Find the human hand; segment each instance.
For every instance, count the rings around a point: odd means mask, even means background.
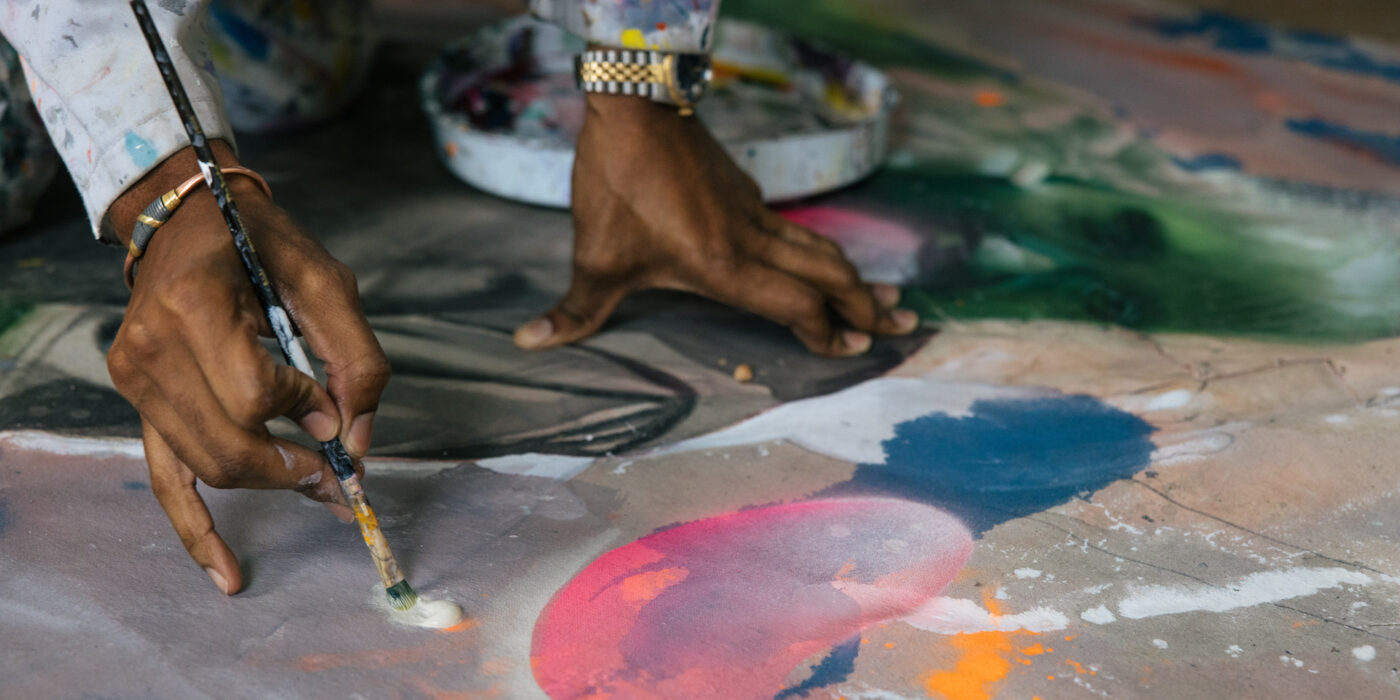
[[[249,178],[230,175],[228,184],[267,272],[315,354],[325,362],[327,388],[289,366],[275,362],[257,338],[272,334],[211,193],[204,187],[195,188],[151,242],[143,258],[125,316],[107,358],[114,385],[140,412],[152,490],[191,557],[226,595],[243,587],[237,559],[216,530],[209,510],[195,487],[196,478],[214,488],[291,489],[325,504],[343,520],[352,518],[330,466],[320,453],[268,433],[266,421],[286,415],[319,442],[339,436],[357,463],[369,447],[374,413],[389,375],[388,363],[361,310],[353,274],[292,222]],[[199,169],[189,148],[164,162],[114,204],[109,214],[115,229],[127,237],[141,207]],[[222,167],[237,164],[227,146],[215,141]]]
[[[895,309],[900,291],[891,285],[866,285],[836,243],[782,218],[764,205],[757,184],[739,168],[697,119],[679,116],[676,109],[633,97],[589,94],[587,115],[577,148],[571,187],[575,230],[572,285],[557,305],[543,316],[519,327],[514,342],[527,349],[552,347],[584,338],[596,332],[627,293],[646,288],[666,288],[693,292],[759,314],[788,327],[809,350],[822,355],[845,356],[863,353],[871,346],[871,334],[905,334],[919,324],[913,311]]]

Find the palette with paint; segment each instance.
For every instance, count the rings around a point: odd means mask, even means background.
[[[869,175],[885,159],[890,115],[898,97],[885,76],[871,66],[745,21],[720,21],[716,37],[714,86],[696,112],[742,168],[756,179],[768,201],[790,200],[839,188]],[[419,96],[433,126],[440,155],[453,173],[473,186],[498,196],[546,206],[568,207],[573,148],[584,119],[584,99],[572,82],[573,56],[584,49],[584,41],[531,17],[519,17],[489,26],[446,47],[421,79]]]

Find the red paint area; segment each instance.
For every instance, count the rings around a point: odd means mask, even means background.
[[[972,550],[971,534],[955,517],[933,507],[896,499],[854,498],[819,500],[753,509],[685,524],[637,540],[599,557],[556,594],[538,620],[533,637],[532,668],[539,684],[551,698],[772,697],[799,663],[848,639],[867,626],[907,614],[943,589],[963,566]]]

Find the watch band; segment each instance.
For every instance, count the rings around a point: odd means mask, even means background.
[[[694,104],[710,81],[709,58],[703,55],[679,54],[656,51],[618,49],[587,50],[575,58],[575,75],[578,88],[587,92],[638,96],[678,107],[683,116],[693,113]]]

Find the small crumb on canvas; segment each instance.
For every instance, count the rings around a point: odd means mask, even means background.
[[[737,382],[746,383],[752,380],[754,376],[753,369],[747,364],[738,364],[733,371],[733,377]]]

